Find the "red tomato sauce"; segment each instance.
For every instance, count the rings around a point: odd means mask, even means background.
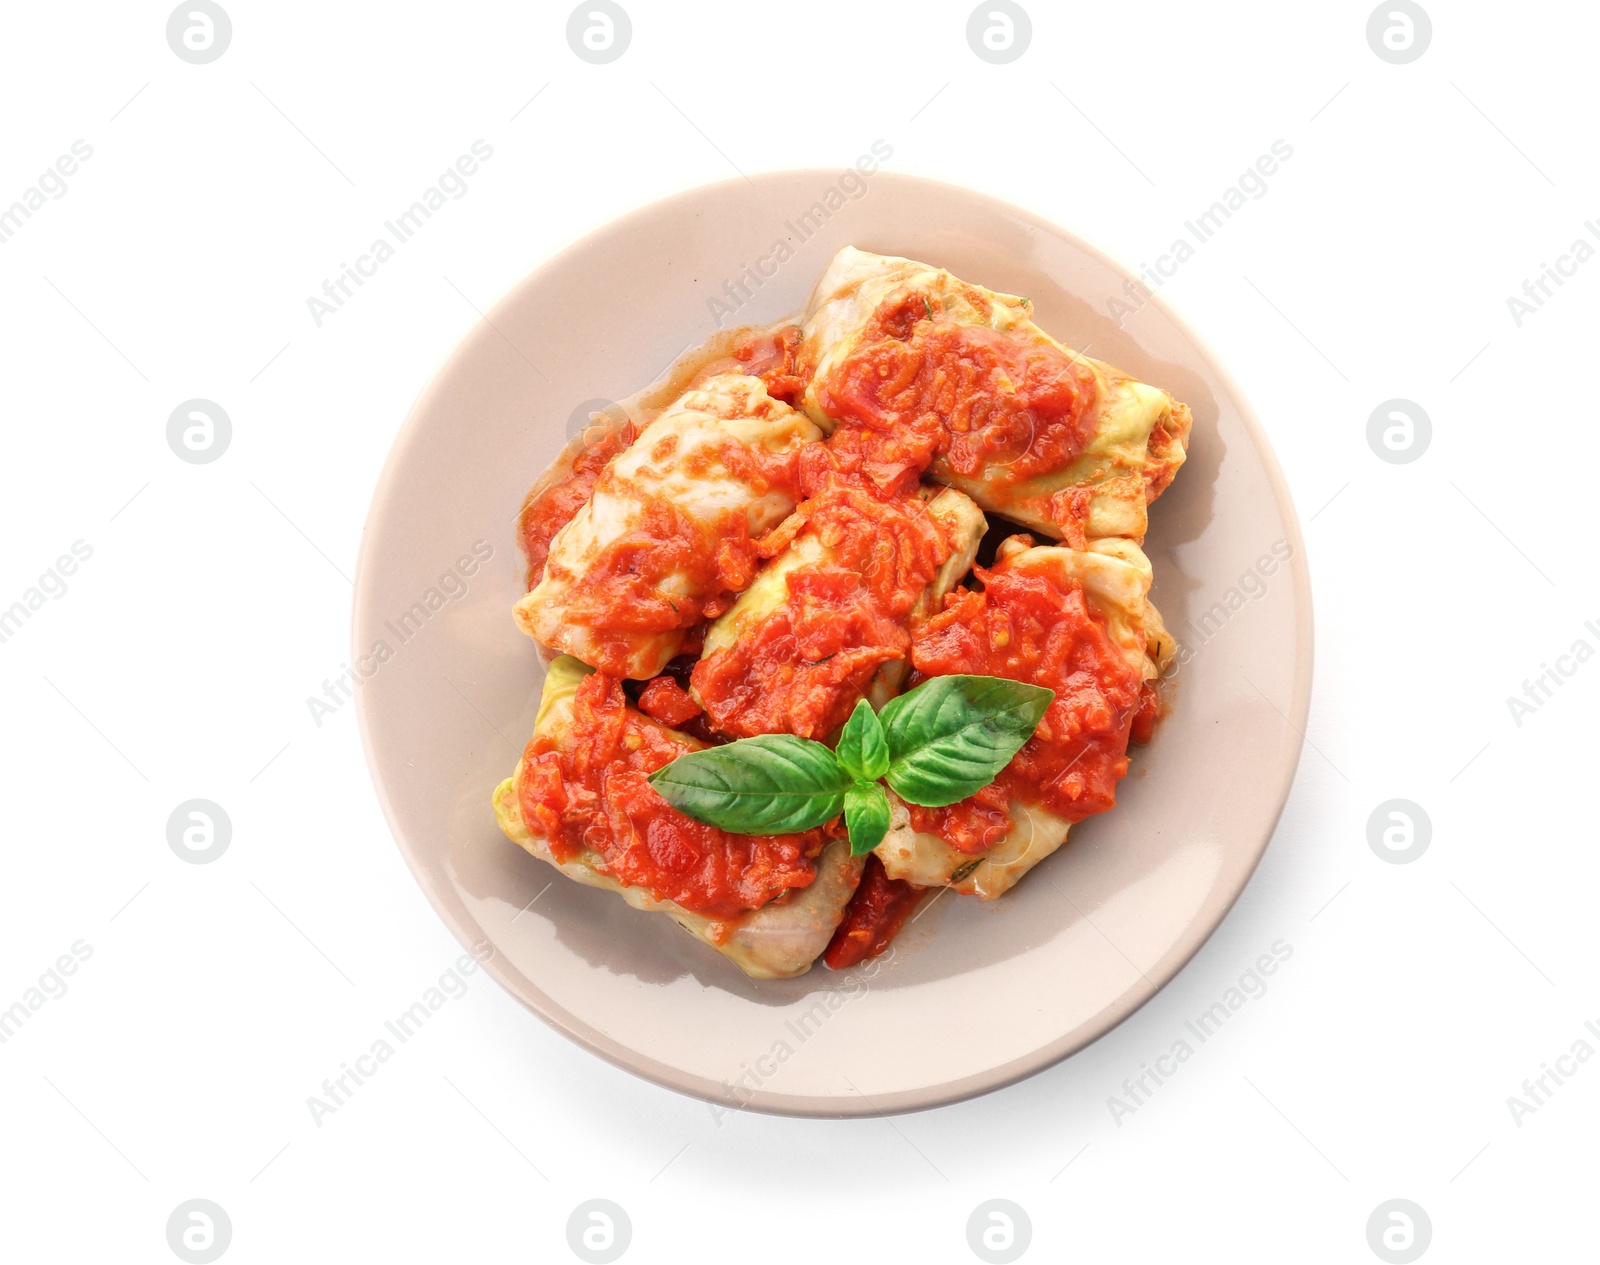
[[[860,882],[823,957],[826,965],[835,970],[843,970],[883,952],[911,914],[925,889],[888,877],[876,855],[869,855]]]
[[[956,475],[977,477],[999,465],[1016,481],[1064,469],[1083,452],[1094,435],[1095,380],[1090,370],[1049,343],[1029,343],[988,328],[937,321],[937,310],[921,295],[910,295],[896,307],[880,312],[860,345],[818,384],[818,402],[826,413],[841,420],[841,429],[858,433],[845,444],[864,449],[863,462],[881,483],[916,479],[934,458]]]
[[[1143,685],[1140,702],[1133,719],[1130,737],[1131,742],[1138,745],[1147,745],[1153,738],[1155,728],[1162,716],[1162,699],[1155,682],[1146,681]]]
[[[630,445],[634,437],[630,425],[606,432],[598,441],[585,447],[578,456],[568,477],[529,497],[524,504],[519,518],[520,539],[528,564],[528,589],[536,587],[543,575],[551,541],[589,499],[601,472],[613,457]]]
[[[735,737],[784,732],[824,740],[845,722],[882,664],[905,659],[911,645],[908,616],[951,550],[938,523],[915,492],[888,498],[832,480],[760,543],[763,556],[779,554],[801,535],[812,535],[824,550],[823,557],[787,572],[785,601],[742,632],[733,644],[704,657],[695,667],[691,681],[714,726]]]
[[[1014,823],[1009,809],[1010,795],[1006,787],[997,780],[968,798],[953,805],[931,808],[908,804],[913,829],[936,835],[958,852],[980,856],[1006,839]]]
[[[1140,669],[1129,665],[1108,631],[1103,617],[1089,605],[1081,586],[1043,573],[1008,568],[1003,563],[992,570],[974,569],[984,586],[982,592],[961,591],[947,598],[946,609],[916,630],[912,658],[918,677],[966,673],[1005,677],[1051,688],[1057,693],[1035,733],[991,786],[968,800],[941,809],[911,808],[913,827],[939,835],[961,852],[980,851],[998,841],[1010,827],[1007,798],[1037,805],[1074,822],[1113,807],[1117,784],[1128,768],[1126,750],[1135,719],[1147,697]]]
[[[743,372],[761,378],[770,396],[796,407],[808,380],[797,366],[797,354],[801,341],[801,331],[798,325],[787,325],[774,330],[752,333],[741,339],[734,352]]]
[[[578,686],[570,733],[536,735],[525,751],[519,782],[519,803],[529,829],[546,836],[556,860],[570,860],[586,848],[598,854],[607,872],[618,881],[712,918],[730,919],[814,881],[816,858],[828,837],[825,828],[781,837],[730,834],[680,815],[648,783],[647,776],[684,752],[683,745],[627,706],[620,680],[594,672]]]
[[[652,679],[639,694],[638,709],[670,728],[678,729],[703,713],[703,709],[672,676],[664,675]]]

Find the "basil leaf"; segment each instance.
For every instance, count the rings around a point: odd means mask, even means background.
[[[889,764],[887,741],[881,724],[870,703],[862,698],[841,731],[835,752],[839,765],[855,780],[861,782],[874,782],[886,774]]]
[[[1000,678],[970,675],[935,676],[886,705],[879,717],[888,741],[891,762],[886,776],[889,786],[910,803],[934,808],[960,801],[992,782],[1031,736],[1055,695],[1050,689]]]
[[[891,811],[887,796],[882,787],[876,782],[854,784],[846,791],[844,812],[853,856],[860,856],[872,851],[883,839],[890,825]]]
[[[669,804],[692,819],[732,832],[746,834],[785,834],[817,827],[840,814],[846,790],[853,784],[824,744],[790,735],[763,735],[683,755],[651,774],[648,781]]]

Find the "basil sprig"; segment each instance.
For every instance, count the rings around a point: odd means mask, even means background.
[[[987,676],[957,675],[932,678],[886,705],[880,716],[862,699],[840,733],[836,749],[791,735],[759,736],[683,755],[650,775],[649,782],[674,808],[692,818],[730,832],[748,834],[792,833],[818,827],[843,812],[853,855],[867,854],[881,842],[890,826],[890,805],[880,779],[908,803],[935,808],[963,800],[992,782],[1033,734],[1055,694],[1047,688]]]

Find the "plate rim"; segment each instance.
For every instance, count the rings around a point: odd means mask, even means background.
[[[512,979],[500,955],[491,953],[480,965],[511,997],[561,1035],[615,1067],[648,1082],[721,1109],[797,1118],[847,1119],[930,1110],[995,1092],[1042,1072],[1106,1037],[1171,983],[1221,927],[1251,881],[1277,831],[1303,759],[1312,690],[1315,642],[1309,562],[1299,517],[1278,457],[1251,403],[1226,365],[1164,295],[1153,290],[1144,301],[1156,306],[1199,353],[1235,408],[1261,462],[1292,552],[1290,563],[1297,626],[1293,696],[1284,719],[1296,735],[1284,760],[1274,807],[1246,868],[1208,926],[1189,942],[1180,936],[1165,956],[1088,1023],[1009,1062],[935,1085],[867,1098],[783,1093],[762,1089],[730,1100],[721,1084],[663,1063],[592,1028],[541,992],[545,1006],[536,1005]],[[738,186],[803,177],[831,179],[839,174],[834,168],[788,168],[688,187],[639,205],[567,242],[512,285],[480,319],[470,325],[436,366],[395,434],[372,491],[362,526],[352,594],[350,638],[351,652],[360,655],[361,613],[370,578],[375,524],[385,516],[399,472],[442,385],[485,325],[491,328],[518,297],[591,243],[684,202]],[[398,820],[375,755],[368,704],[358,691],[355,712],[371,784],[398,851],[431,907],[457,941],[470,952],[488,943],[464,904],[454,908],[429,880]],[[919,186],[985,204],[1072,244],[1124,280],[1136,275],[1115,258],[1053,220],[991,194],[923,175],[878,169],[873,182]]]

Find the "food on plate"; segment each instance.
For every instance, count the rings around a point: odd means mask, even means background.
[[[731,372],[710,379],[665,410],[599,472],[589,498],[551,539],[540,582],[514,607],[517,623],[538,643],[622,678],[653,678],[683,648],[690,628],[723,612],[754,577],[757,539],[785,518],[798,503],[798,450],[822,434],[805,416],[770,396],[761,379]]]
[[[1031,302],[967,283],[932,265],[845,248],[830,262],[799,321],[726,333],[683,357],[657,384],[602,412],[532,488],[518,521],[530,577],[514,619],[552,657],[531,742],[492,800],[505,835],[577,881],[616,892],[637,909],[662,912],[756,979],[799,976],[819,958],[839,970],[885,951],[934,888],[993,900],[1064,843],[1073,824],[1112,808],[1134,744],[1150,741],[1162,707],[1158,685],[1175,649],[1150,598],[1153,570],[1141,547],[1148,510],[1186,459],[1190,411],[1163,391],[1068,349],[1034,324]]]
[[[970,498],[952,489],[922,488],[898,497],[883,497],[855,488],[837,487],[803,503],[779,531],[781,552],[761,570],[752,584],[707,631],[700,660],[692,672],[692,693],[717,730],[734,737],[786,732],[809,738],[828,738],[864,696],[883,703],[896,692],[907,671],[912,626],[939,610],[943,598],[970,569],[987,524]]]
[[[625,703],[619,681],[596,673],[568,655],[556,658],[547,672],[533,738],[515,772],[493,794],[497,821],[510,839],[579,882],[619,893],[633,908],[663,913],[756,978],[783,978],[803,973],[828,945],[864,866],[843,837],[830,840],[822,829],[778,837],[731,836],[673,812],[647,784],[647,775],[682,753],[705,748],[701,742],[660,725]]]
[[[1144,538],[1148,505],[1168,486],[1185,458],[1191,419],[1188,408],[1160,390],[1062,345],[1034,324],[1030,300],[986,290],[926,264],[846,248],[838,253],[818,283],[803,319],[799,364],[808,381],[802,399],[807,414],[826,432],[855,429],[871,434],[870,459],[878,462],[877,478],[895,478],[910,470],[964,491],[984,509],[1080,549],[1090,538]]]
[[[1033,546],[1025,535],[1002,543],[995,566],[977,571],[982,588],[964,592],[917,631],[912,660],[920,675],[979,672],[1051,688],[1055,696],[1033,736],[996,780],[969,799],[933,809],[893,802],[894,821],[876,852],[888,876],[922,886],[952,886],[964,893],[992,898],[1007,891],[1030,868],[1063,844],[1072,823],[1114,806],[1116,784],[1128,769],[1127,748],[1137,729],[1147,739],[1159,705],[1154,686],[1176,649],[1148,598],[1153,571],[1139,547],[1126,540],[1096,540],[1088,550]]]

